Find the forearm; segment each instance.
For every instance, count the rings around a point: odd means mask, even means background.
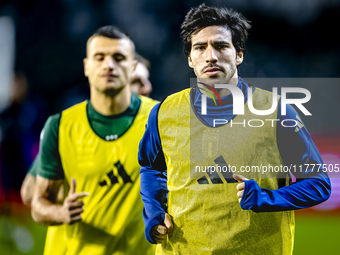
[[[331,185],[328,177],[326,173],[318,173],[311,178],[307,178],[300,181],[289,186],[283,187],[276,190],[261,189],[254,180],[245,181],[245,187],[241,202],[241,207],[247,210],[251,209],[255,212],[266,212],[281,211],[301,209],[311,207],[323,202],[329,198],[331,191]]]
[[[63,205],[58,204],[57,195],[60,188],[64,180],[50,180],[43,177],[37,174],[36,179],[35,188],[32,200],[31,206],[31,210],[32,218],[37,222],[44,225],[58,225],[66,222],[67,218],[65,214],[65,210],[63,210]]]
[[[47,225],[45,226],[59,225],[64,223],[63,215],[62,210],[62,205],[53,204],[52,202],[47,199],[43,197],[39,197],[41,198],[33,198],[31,212],[33,220],[40,224]]]

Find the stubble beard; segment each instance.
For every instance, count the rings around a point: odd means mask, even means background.
[[[113,88],[109,88],[104,90],[103,93],[105,96],[113,98],[114,97],[120,93],[123,89],[125,87],[121,87],[117,89]]]
[[[237,84],[238,77],[234,78],[233,78],[237,70],[237,68],[236,63],[233,63],[229,66],[231,67],[227,70],[225,80],[225,84]]]
[[[97,93],[105,95],[105,96],[113,98],[114,97],[120,93],[120,92],[126,87],[122,85],[120,86],[108,86],[106,83],[104,88],[103,88],[99,86],[94,86],[94,90],[95,89]]]

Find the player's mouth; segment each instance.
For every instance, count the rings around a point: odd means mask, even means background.
[[[107,82],[111,82],[115,80],[118,76],[113,74],[105,74],[101,76],[105,78],[106,78]]]
[[[209,67],[205,69],[204,68],[204,73],[208,75],[209,76],[215,76],[219,74],[221,71],[222,73],[222,69],[217,67]]]

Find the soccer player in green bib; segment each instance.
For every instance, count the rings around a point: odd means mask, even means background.
[[[40,165],[36,178],[34,193],[31,205],[33,219],[40,223],[50,226],[57,225],[64,225],[65,254],[150,254],[154,253],[154,247],[145,240],[141,212],[143,207],[140,195],[140,178],[137,158],[138,144],[144,132],[147,117],[151,109],[157,102],[151,99],[133,94],[130,90],[130,83],[131,75],[136,66],[137,62],[134,58],[134,44],[124,32],[113,26],[106,26],[98,29],[87,41],[87,55],[84,61],[84,73],[88,78],[90,86],[90,100],[78,104],[50,117],[45,124],[39,152]],[[57,190],[62,183],[64,187],[64,204],[57,204],[55,199]]]
[[[139,160],[141,167],[141,192],[144,204],[145,237],[152,243],[158,243],[155,254],[246,255],[291,255],[293,251],[294,231],[294,210],[313,206],[326,200],[330,196],[331,188],[327,172],[306,167],[300,172],[294,172],[297,182],[292,184],[289,172],[275,172],[268,174],[245,172],[244,176],[237,174],[243,167],[269,166],[277,168],[287,165],[323,165],[321,157],[296,111],[291,106],[287,107],[287,115],[281,115],[280,98],[274,99],[272,93],[247,84],[238,74],[238,66],[242,64],[245,51],[244,43],[251,25],[240,13],[224,8],[208,7],[203,4],[188,11],[182,26],[184,49],[189,65],[193,69],[198,81],[196,86],[171,95],[151,110],[145,133],[140,143]],[[225,88],[218,90],[216,84],[229,84],[231,90],[243,91],[244,99],[244,114],[233,114],[233,102],[237,97]],[[277,106],[275,111],[267,115],[257,115],[251,112],[247,103],[251,99],[253,107],[258,110],[269,110],[272,105]],[[277,120],[254,128],[253,119],[265,123],[266,119]]]

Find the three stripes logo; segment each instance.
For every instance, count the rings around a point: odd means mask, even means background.
[[[212,184],[223,184],[223,180],[220,178],[224,178],[227,183],[236,183],[237,181],[233,178],[233,174],[231,170],[229,169],[228,165],[222,155],[221,155],[215,159],[214,162],[222,168],[224,168],[228,170],[224,172],[220,172],[221,176],[219,175],[217,171],[214,172],[210,174],[207,175],[209,176],[204,175],[204,176],[197,180],[198,184],[209,184],[208,178],[209,178]]]
[[[114,170],[112,168],[110,172],[109,171],[105,177],[105,180],[104,180],[100,182],[99,183],[100,186],[113,185],[120,182],[119,179],[120,178],[121,178],[123,183],[125,184],[131,182],[132,184],[132,181],[130,177],[126,172],[124,167],[119,160],[114,165],[118,172],[118,176],[114,175]]]

